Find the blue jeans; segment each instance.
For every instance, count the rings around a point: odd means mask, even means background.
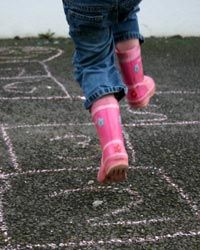
[[[141,0],[63,0],[64,9],[69,26],[69,33],[75,44],[75,51],[73,59],[73,64],[75,68],[75,78],[79,83],[84,95],[86,99],[85,104],[86,109],[90,108],[94,101],[105,95],[112,94],[119,100],[123,98],[126,92],[126,88],[123,82],[116,63],[115,52],[115,45],[117,42],[127,40],[133,38],[139,39],[142,43],[143,38],[140,34],[136,12],[140,11],[138,5]]]

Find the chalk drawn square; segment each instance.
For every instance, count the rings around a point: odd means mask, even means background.
[[[88,167],[92,165],[96,169],[99,165],[101,154],[100,147],[96,136],[94,126],[78,126],[65,124],[57,125],[59,126],[41,124],[41,125],[31,126],[27,125],[7,130],[16,156],[16,161],[22,171],[45,169],[52,169],[67,168],[71,169],[75,168],[84,171],[83,167]]]
[[[200,156],[199,154],[200,150],[200,125],[184,124],[171,124],[167,125],[163,125],[157,126],[158,125],[136,127],[134,128],[126,128],[130,136],[130,140],[133,141],[134,148],[137,152],[135,157],[136,165],[144,166],[146,165],[159,166],[163,167],[178,184],[184,187],[184,188],[190,195],[195,202],[200,206],[200,172],[199,174]]]
[[[27,125],[15,126],[9,128],[8,126],[5,130],[12,145],[12,156],[10,156],[14,166],[13,171],[17,170],[24,171],[46,169],[54,169],[67,168],[73,171],[74,170],[82,172],[86,171],[91,168],[96,171],[99,167],[102,153],[93,123],[77,124],[67,123],[52,125],[54,124]],[[135,160],[134,152],[132,150],[129,146],[128,138],[125,138],[125,144],[129,157],[129,163],[133,164]],[[9,150],[8,145],[6,150]]]
[[[94,233],[100,230],[100,234],[96,233],[95,238],[96,242],[103,240],[106,241],[112,238],[120,238],[123,242],[128,243],[129,238],[146,236],[153,237],[162,234],[172,234],[187,228],[188,221],[193,222],[191,230],[197,229],[197,225],[188,206],[181,201],[178,194],[162,180],[154,170],[148,169],[142,169],[134,170],[134,179],[132,176],[129,184],[125,184],[103,187],[80,182],[81,178],[86,179],[79,173],[66,171],[58,173],[37,173],[33,174],[17,175],[10,178],[11,189],[5,193],[4,197],[5,205],[5,214],[6,222],[9,232],[10,241],[12,245],[40,244],[44,244],[52,243],[57,244],[70,242],[78,245],[80,241],[89,241],[93,239]],[[101,200],[102,204],[96,208],[92,205],[95,200]]]

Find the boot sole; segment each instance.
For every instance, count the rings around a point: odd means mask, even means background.
[[[155,85],[154,87],[148,94],[144,99],[137,103],[133,103],[129,102],[130,107],[133,108],[143,108],[147,107],[150,101],[150,98],[154,96],[156,89]]]
[[[105,179],[103,182],[104,183],[116,183],[121,182],[127,180],[127,174],[128,166],[126,162],[119,162],[118,165],[112,166],[109,168],[106,174]]]

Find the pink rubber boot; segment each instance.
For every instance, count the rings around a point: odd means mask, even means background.
[[[131,49],[126,51],[121,52],[117,49],[116,51],[124,80],[128,88],[127,99],[130,106],[130,107],[137,108],[142,108],[146,107],[149,103],[151,97],[154,95],[155,91],[155,85],[154,81],[151,77],[147,76],[144,76],[142,62],[140,45],[138,45]]]
[[[113,95],[108,95],[98,100],[93,104],[91,109],[92,119],[95,125],[97,133],[99,138],[102,151],[102,156],[100,168],[98,173],[97,180],[102,183],[109,182],[119,182],[125,180],[127,177],[128,161],[128,157],[127,153],[125,149],[124,142],[120,120],[120,111],[118,102]]]

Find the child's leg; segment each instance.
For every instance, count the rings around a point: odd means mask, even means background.
[[[125,51],[130,50],[134,48],[135,47],[140,45],[140,43],[139,39],[137,39],[133,38],[133,39],[126,40],[121,42],[118,42],[116,45],[116,49],[122,53],[123,52],[127,52]]]
[[[124,42],[116,44],[116,51],[124,80],[128,88],[127,99],[131,107],[136,108],[141,108],[145,107],[149,104],[150,98],[154,95],[155,91],[155,84],[152,78],[148,76],[144,76],[142,62],[140,45],[133,45],[138,43],[133,40],[127,41],[125,44]]]
[[[98,174],[97,178],[99,182],[115,182],[122,181],[126,179],[126,174],[128,167],[128,156],[125,149],[123,136],[122,133],[119,104],[115,97],[112,94],[107,96],[103,97],[95,102],[92,106],[91,110],[93,122],[94,122],[98,136],[100,141],[102,152],[102,156],[101,165]]]
[[[115,47],[112,30],[110,26],[111,22],[107,19],[110,15],[105,16],[100,13],[101,7],[104,14],[105,10],[105,4],[100,1],[87,1],[89,3],[84,5],[83,1],[63,1],[66,15],[70,28],[70,34],[74,42],[75,46],[74,64],[75,68],[75,78],[79,83],[86,99],[85,104],[86,109],[90,109],[100,142],[102,150],[102,159],[98,177],[98,182],[115,181],[123,181],[126,177],[126,171],[128,167],[128,157],[124,145],[121,125],[119,119],[120,114],[118,101],[125,95],[126,90],[115,63]],[[110,10],[108,7],[108,15],[112,10],[112,3],[110,3]],[[98,6],[94,2],[98,2]]]
[[[143,69],[142,59],[141,55],[140,40],[142,41],[142,38],[139,33],[139,28],[136,13],[133,12],[133,14],[129,16],[129,18],[115,26],[115,32],[116,52],[123,77],[124,81],[128,88],[127,99],[131,107],[136,108],[142,108],[147,106],[149,102],[151,97],[155,94],[155,84],[152,78],[148,76],[144,76]]]

